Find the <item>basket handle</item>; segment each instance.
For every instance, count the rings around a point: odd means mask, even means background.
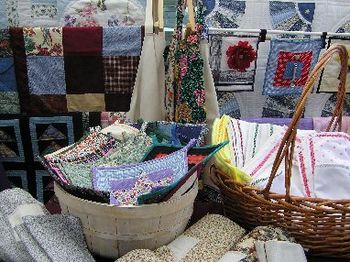
[[[273,180],[282,161],[285,160],[285,185],[286,193],[285,197],[286,201],[290,201],[290,189],[291,179],[292,161],[298,123],[302,116],[308,96],[309,96],[317,79],[319,74],[330,60],[334,54],[338,53],[340,57],[341,68],[339,78],[340,82],[338,87],[337,100],[330,123],[328,124],[327,131],[330,131],[331,127],[333,127],[333,131],[337,125],[340,132],[342,119],[342,113],[346,88],[346,81],[348,66],[348,54],[345,46],[338,44],[334,44],[323,54],[309,76],[297,105],[292,119],[282,140],[277,153],[267,185],[262,191],[265,198],[268,199],[270,190]]]

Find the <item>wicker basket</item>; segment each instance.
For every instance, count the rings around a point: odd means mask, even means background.
[[[225,215],[246,227],[250,228],[261,225],[273,225],[281,227],[289,231],[304,248],[309,249],[311,255],[328,256],[350,258],[350,200],[337,201],[325,199],[291,196],[290,189],[291,165],[292,157],[297,128],[296,128],[304,110],[306,101],[320,72],[335,52],[339,54],[341,63],[340,81],[336,104],[332,119],[328,127],[328,132],[336,121],[340,129],[342,111],[344,102],[348,55],[345,47],[340,45],[332,45],[322,56],[309,77],[301,96],[291,123],[284,136],[275,160],[269,180],[265,189],[261,190],[235,182],[231,177],[217,170],[212,173],[212,180],[222,191]],[[270,193],[271,185],[280,164],[285,159],[286,171],[286,195]]]
[[[108,258],[115,259],[134,249],[141,248],[154,249],[167,244],[183,233],[192,214],[194,201],[198,191],[198,187],[197,183],[185,194],[178,198],[157,204],[153,204],[130,207],[118,207],[91,201],[81,199],[69,194],[65,191],[55,182],[55,193],[58,198],[63,214],[69,214],[80,218],[82,222],[87,243],[89,250],[93,253]]]

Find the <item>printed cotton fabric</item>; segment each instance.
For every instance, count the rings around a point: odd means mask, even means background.
[[[206,95],[205,91],[203,73],[204,64],[201,56],[200,47],[201,36],[203,28],[203,11],[201,5],[197,11],[195,31],[190,33],[183,38],[182,35],[182,26],[184,15],[184,10],[186,6],[186,1],[179,1],[177,9],[177,19],[176,30],[174,31],[172,41],[169,50],[169,67],[166,78],[165,106],[166,108],[166,120],[187,123],[204,123],[206,120],[206,113],[204,108]]]

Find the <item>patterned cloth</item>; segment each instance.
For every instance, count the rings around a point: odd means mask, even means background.
[[[120,58],[108,56],[109,57],[104,57],[103,61],[104,67],[104,81],[106,93],[111,94],[131,94],[133,87],[129,84],[135,82],[138,65],[139,61],[139,57],[135,56],[129,56]]]
[[[118,262],[141,261],[165,261],[163,262],[180,261],[184,262],[201,261],[216,262],[229,251],[232,246],[244,235],[245,230],[238,225],[227,218],[216,214],[208,214],[188,229],[180,236],[172,242],[165,246],[158,248],[153,252],[149,252],[141,249],[132,251],[117,260]]]
[[[182,27],[186,2],[185,0],[179,0],[177,10],[177,24],[173,36],[169,52],[169,68],[167,73],[165,101],[166,113],[166,120],[186,123],[202,123],[206,121],[206,113],[204,108],[205,100],[205,93],[203,73],[203,60],[200,53],[200,43],[203,26],[203,12],[202,7],[200,4],[196,19],[196,28],[194,32],[188,33],[184,39],[182,37]]]
[[[126,25],[140,25],[144,24],[145,15],[144,10],[144,4],[142,0],[120,0],[116,2],[112,0],[94,0],[90,1],[78,0],[73,1],[59,0],[51,0],[29,1],[31,2],[11,0],[9,1],[1,1],[0,10],[0,27],[15,26],[69,26],[73,27],[94,26],[108,26],[110,27]]]
[[[61,161],[57,163],[52,163],[51,165],[58,169],[64,176],[68,180],[70,184],[83,188],[92,188],[92,173],[91,171],[93,167],[104,166],[117,166],[121,165],[137,163],[141,161],[145,154],[149,149],[152,144],[151,140],[146,134],[140,133],[135,135],[126,135],[123,139],[115,141],[117,142],[110,151],[104,156],[96,156],[95,160],[88,163],[76,163],[68,161]]]
[[[246,37],[224,36],[212,34],[209,36],[210,52],[210,63],[213,73],[214,79],[216,86],[220,86],[220,90],[232,91],[245,90],[252,90],[253,88],[255,75],[258,43],[258,38],[254,37]]]
[[[0,31],[0,42],[4,47],[0,55],[0,100],[11,100],[7,107],[1,107],[0,113],[19,113],[18,103],[21,107],[21,112],[35,114],[77,112],[128,111],[137,73],[143,37],[143,31],[141,26],[127,26],[110,28],[98,27],[20,27]]]
[[[92,169],[93,177],[93,186],[94,190],[110,192],[111,190],[111,180],[118,180],[130,178],[135,178],[142,172],[148,174],[166,169],[171,169],[175,175],[175,181],[179,181],[188,171],[188,163],[187,154],[188,150],[194,146],[196,142],[195,140],[191,140],[188,145],[177,151],[161,159],[151,160],[131,165],[125,165],[117,167],[96,167]]]
[[[265,80],[263,90],[263,95],[273,95],[277,96],[299,94],[301,93],[309,74],[317,62],[320,51],[322,47],[322,41],[319,39],[295,39],[285,40],[279,39],[273,39],[271,42],[270,53],[265,76]]]
[[[134,179],[130,179],[111,181],[111,185],[110,204],[115,205],[138,205],[138,197],[158,190],[168,186],[173,182],[175,177],[171,169],[152,173],[147,175],[143,173],[140,174],[140,176]]]

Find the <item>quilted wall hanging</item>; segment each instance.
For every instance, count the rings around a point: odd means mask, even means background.
[[[18,113],[18,103],[21,107],[21,111],[32,114],[78,112],[128,111],[137,71],[142,42],[142,28],[138,26],[127,26],[123,27],[90,27],[10,28],[10,36],[8,30],[2,30],[0,34],[5,42],[9,37],[11,45],[3,52],[4,57],[0,58],[0,72],[5,76],[0,83],[0,89],[2,101],[9,97],[14,101],[14,106],[3,109],[4,113]]]
[[[120,0],[116,1],[112,0],[93,0],[89,1],[85,0],[26,0],[22,1],[14,0],[2,0],[0,6],[0,27],[4,28],[8,26],[18,27],[27,26],[35,27],[42,26],[46,27],[63,26],[85,27],[88,26],[109,26],[132,25],[144,25],[144,13],[145,1],[141,0]]]
[[[350,2],[339,0],[310,1],[298,0],[269,1],[265,0],[245,1],[235,0],[231,1],[215,0],[204,0],[206,11],[206,21],[210,27],[223,28],[280,30],[291,31],[350,32]],[[216,86],[219,91],[218,96],[220,113],[228,113],[234,117],[289,117],[293,114],[300,90],[287,88],[280,88],[274,93],[273,80],[265,79],[270,53],[270,39],[264,42],[260,42],[258,46],[254,84],[248,89],[223,87],[216,81]],[[327,114],[329,105],[332,104],[334,91],[324,92],[316,86],[310,99],[305,115],[307,117],[321,116]],[[246,32],[225,33],[212,31],[209,35],[212,54],[211,58],[213,74],[217,76],[220,60],[217,56],[217,40],[222,36],[234,36],[238,37]],[[277,38],[311,39],[305,35],[285,35],[268,35]],[[264,89],[264,82],[273,81],[270,85],[271,89]],[[226,12],[228,7],[236,12]],[[296,72],[298,77],[298,65]]]
[[[258,45],[258,37],[246,37],[224,36],[214,35],[209,37],[210,47],[210,63],[212,70],[214,79],[216,86],[220,86],[220,90],[234,91],[245,90],[252,90],[254,85]]]
[[[322,39],[292,39],[288,40],[282,39],[275,39],[271,41],[270,52],[266,70],[265,80],[263,88],[263,95],[271,95],[276,96],[301,94],[303,88],[308,78],[309,74],[318,60],[319,54],[322,48]]]

